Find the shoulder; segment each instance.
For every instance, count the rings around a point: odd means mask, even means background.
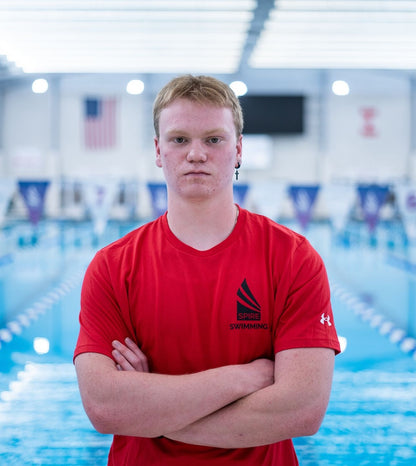
[[[241,209],[242,214],[244,215],[245,229],[249,235],[256,235],[257,238],[263,238],[270,243],[279,245],[279,247],[286,247],[290,246],[292,248],[305,247],[311,247],[306,237],[285,226],[278,223],[267,217],[260,214],[254,213],[247,210]]]
[[[146,245],[148,240],[156,241],[162,230],[162,217],[139,226],[119,239],[109,244],[98,251],[93,259],[92,264],[97,264],[111,266],[133,261],[137,256],[138,251],[145,242]]]
[[[262,215],[243,210],[242,212],[245,216],[243,229],[245,233],[244,243],[249,245],[259,253],[272,258],[272,263],[277,267],[287,269],[298,269],[299,267],[312,270],[321,269],[324,265],[321,257],[305,236]]]

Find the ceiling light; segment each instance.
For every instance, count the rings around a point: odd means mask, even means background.
[[[43,79],[36,79],[32,84],[32,91],[37,94],[42,94],[47,92],[48,88],[48,84],[47,80]]]
[[[237,96],[242,96],[246,94],[248,89],[245,83],[241,81],[233,81],[229,86],[234,92],[236,95]]]
[[[139,80],[132,80],[128,82],[126,89],[127,93],[133,95],[141,95],[144,90],[144,85],[143,81]]]
[[[345,96],[349,94],[350,90],[349,86],[347,82],[342,80],[337,80],[333,82],[332,86],[332,90],[335,95],[340,96]]]

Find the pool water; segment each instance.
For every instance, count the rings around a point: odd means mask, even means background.
[[[111,438],[97,433],[92,428],[82,409],[74,372],[73,365],[66,360],[37,360],[29,357],[32,361],[24,364],[7,392],[3,393],[3,400],[0,405],[0,420],[2,436],[0,448],[0,465],[105,465]],[[19,358],[22,362],[30,355],[15,355],[16,363],[19,364]]]
[[[72,361],[72,353],[78,330],[79,294],[83,273],[96,248],[122,235],[134,226],[111,226],[101,242],[93,241],[88,227],[46,225],[36,241],[16,241],[23,235],[17,226],[13,232],[15,236],[8,251],[9,258],[0,263],[0,429],[0,465],[106,465],[111,438],[94,431],[82,408]],[[412,288],[415,277],[410,266],[398,267],[404,250],[364,244],[347,247],[334,242],[328,226],[320,226],[307,233],[326,261],[331,285],[334,314],[338,332],[346,341],[346,350],[337,357],[331,398],[327,414],[320,430],[315,436],[295,439],[300,465],[321,466],[345,465],[416,465],[416,358],[414,348]],[[50,345],[49,353],[39,354],[34,350],[33,342],[36,337],[46,338]],[[412,253],[408,251],[406,257],[411,261]]]

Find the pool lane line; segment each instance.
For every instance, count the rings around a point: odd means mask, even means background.
[[[84,270],[82,271],[77,271],[62,281],[44,296],[22,312],[23,313],[18,314],[15,319],[7,323],[5,328],[0,328],[0,348],[1,350],[2,344],[11,342],[15,335],[20,335],[25,327],[29,327],[32,322],[37,320],[40,316],[45,314],[49,310],[76,287],[80,284],[84,274]]]
[[[416,263],[411,261],[407,258],[391,253],[386,256],[386,263],[391,266],[403,271],[411,275],[415,276],[416,274]]]
[[[374,329],[378,330],[379,334],[389,339],[390,342],[397,345],[402,352],[410,356],[416,361],[416,339],[407,334],[402,328],[398,327],[395,323],[388,319],[382,314],[378,312],[369,304],[355,294],[349,291],[338,283],[331,281],[331,294],[342,302],[358,316],[364,322]]]

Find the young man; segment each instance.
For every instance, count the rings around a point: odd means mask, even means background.
[[[242,114],[238,100],[227,85],[210,77],[185,76],[174,79],[163,88],[156,99],[154,109],[156,164],[163,169],[168,191],[168,209],[165,215],[141,227],[97,253],[86,273],[82,290],[80,320],[81,328],[75,354],[75,362],[84,408],[97,431],[115,434],[108,461],[110,465],[298,465],[291,437],[313,435],[319,428],[326,410],[330,392],[335,354],[339,347],[332,316],[327,276],[321,259],[305,238],[267,219],[236,206],[233,200],[233,174],[242,161]]]

